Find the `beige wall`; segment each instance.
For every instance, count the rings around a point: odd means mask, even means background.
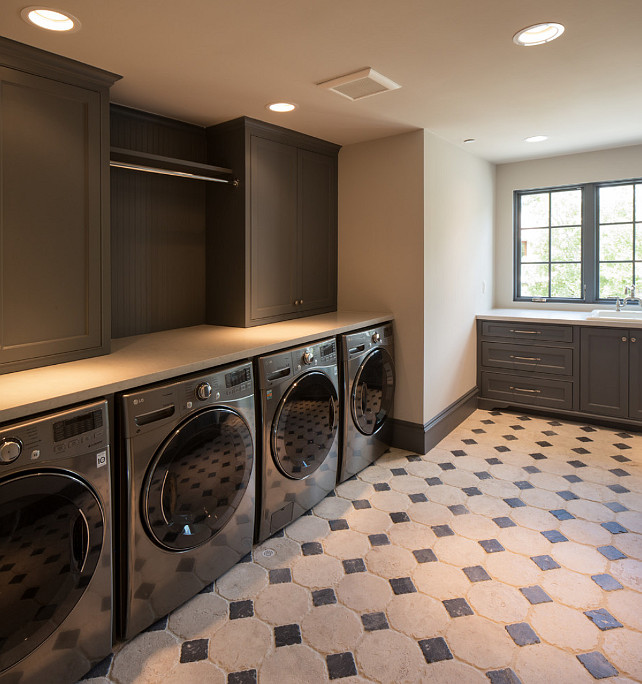
[[[642,145],[627,147],[506,164],[497,165],[496,190],[495,269],[495,306],[501,308],[509,307],[551,309],[592,309],[595,305],[517,303],[513,302],[513,229],[512,222],[513,190],[534,189],[542,187],[579,183],[617,180],[642,177]]]

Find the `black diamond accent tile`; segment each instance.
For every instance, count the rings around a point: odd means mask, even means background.
[[[615,469],[611,469],[608,471],[619,477],[631,476],[630,475],[630,473],[626,471],[621,468],[613,468]]]
[[[371,505],[369,501],[365,499],[361,499],[363,500],[356,500],[352,501],[352,503],[353,507],[357,510],[359,510],[371,508]]]
[[[629,462],[632,460],[622,455],[615,455],[610,457],[620,463]]]
[[[595,609],[597,610],[585,611],[584,613],[600,630],[605,631],[612,629],[624,627],[624,626],[605,609]]]
[[[271,536],[271,538],[277,538],[284,537],[285,532],[284,529],[280,529]],[[327,496],[335,496],[334,492],[330,492]]]
[[[535,453],[531,453],[530,456],[535,460],[543,460],[547,458],[544,454],[537,452]]]
[[[583,462],[579,460],[573,460],[567,462],[568,464],[574,466],[572,467],[578,468],[587,467],[587,465]],[[586,450],[582,450],[585,452],[586,454]],[[576,451],[578,450],[573,450]]]
[[[460,504],[456,504],[452,505],[449,505],[448,508],[454,516],[469,514],[468,509],[464,505]]]
[[[474,614],[471,608],[465,599],[466,598],[456,598],[452,599],[448,599],[441,601],[452,619],[455,618]]]
[[[531,557],[531,560],[536,563],[541,570],[545,571],[559,568],[561,567],[553,558],[548,555],[541,555],[539,556]]]
[[[375,631],[390,628],[384,612],[380,612],[373,613],[363,614],[361,618],[363,626],[366,631]]]
[[[252,553],[250,552],[240,559],[239,563],[245,563],[252,562]],[[214,588],[212,588],[212,591],[214,591]]]
[[[409,462],[418,462],[422,460],[420,456],[411,454],[412,455],[407,455],[406,458]],[[354,477],[356,478],[356,474]]]
[[[618,502],[609,502],[604,504],[607,507],[614,512],[621,512],[628,511],[629,509]]]
[[[206,585],[199,593],[200,594],[205,594],[214,592],[215,588],[214,582],[210,584]],[[250,555],[250,563],[251,561],[251,554],[247,554]],[[242,562],[244,561],[240,561],[238,562]]]
[[[575,494],[569,490],[564,490],[562,491],[556,492],[561,498],[567,501],[576,499],[580,498]]]
[[[274,584],[287,583],[292,581],[291,572],[290,568],[280,568],[276,569],[269,570],[269,583]]]
[[[619,432],[621,433],[616,433],[616,436],[619,437],[623,439],[631,439],[632,437],[633,436],[625,432]]]
[[[531,465],[527,466],[522,467],[527,473],[532,474],[543,472],[540,469],[535,466]]]
[[[382,482],[378,483],[375,483],[373,486],[374,490],[378,492],[383,491],[390,491],[390,487],[388,483]]]
[[[275,646],[280,647],[302,643],[300,628],[298,624],[289,624],[282,626],[278,626],[274,628]]]
[[[112,653],[98,663],[88,672],[84,676],[81,681],[101,677],[105,677],[108,675],[114,655],[113,653]]]
[[[610,521],[612,522],[607,522],[601,523],[601,526],[611,533],[616,534],[626,533],[629,531],[619,523],[614,521]]]
[[[624,443],[615,443],[614,446],[619,449],[622,450],[626,449],[630,449],[632,448],[631,446]]]
[[[526,481],[515,481],[513,484],[521,490],[525,490],[530,489],[535,487],[530,483],[531,482]]]
[[[557,543],[566,542],[569,540],[562,533],[557,530],[550,530],[546,531],[542,531],[541,533],[548,541],[552,543]]]
[[[606,546],[597,547],[598,551],[609,560],[613,561],[627,558],[627,556],[614,546],[610,545],[604,545]]]
[[[508,498],[504,499],[505,503],[507,503],[510,507],[515,508],[522,507],[526,506],[525,502],[518,498]]]
[[[155,622],[144,630],[146,632],[161,631],[167,628],[168,620],[168,616],[164,616]]]
[[[609,678],[618,674],[618,670],[598,651],[588,653],[575,656],[595,679]]]
[[[559,433],[554,432],[556,431],[548,430],[544,430],[546,431],[542,431],[542,434],[546,436],[555,436]]]
[[[230,620],[251,617],[254,615],[253,600],[244,600],[242,601],[234,601],[230,603],[229,610],[229,616]]]
[[[580,455],[583,455],[592,453],[584,447],[577,447],[570,450]],[[577,468],[583,467],[587,467],[586,464],[578,460],[573,461],[569,461],[570,464]]]
[[[467,454],[465,451],[461,450],[454,450],[450,452],[456,457],[461,457],[467,455]]]
[[[343,560],[342,563],[346,574],[352,574],[362,572],[366,572],[366,567],[363,558],[356,558],[354,559]]]
[[[444,524],[442,525],[438,525],[430,527],[437,537],[452,536],[455,534],[453,530],[448,525]]]
[[[462,439],[462,442],[467,445],[471,445],[476,444],[478,443],[473,439],[470,438],[466,439]]]
[[[391,519],[393,523],[400,523],[409,522],[410,518],[406,512],[400,511],[402,512],[393,512],[389,514]]]
[[[418,643],[426,661],[429,664],[436,662],[453,659],[453,656],[444,638],[442,637],[429,638],[431,639],[420,640]]]
[[[502,546],[498,540],[494,539],[490,539],[486,540],[482,540],[478,542],[487,553],[493,553],[505,551],[504,547]]]
[[[344,519],[336,519],[332,520],[329,520],[329,526],[332,531],[344,530],[349,529],[348,522]]]
[[[492,475],[486,471],[482,471],[478,472],[473,473],[478,479],[482,480],[491,479]]]
[[[501,416],[502,415],[501,411],[497,410],[495,410],[489,412],[489,415],[497,416]]]
[[[594,441],[590,438],[585,436],[581,436],[576,438],[577,440],[582,442],[585,443],[592,442]]]
[[[506,434],[508,435],[502,435],[502,437],[508,441],[511,441],[519,439],[516,436],[511,434]]]
[[[489,671],[486,674],[491,684],[522,684],[521,680],[517,676],[511,668],[507,668],[499,670]]]
[[[591,576],[591,579],[600,586],[603,590],[608,591],[612,591],[616,590],[623,589],[623,585],[618,581],[610,575],[605,573]]]
[[[575,516],[563,509],[557,509],[549,511],[554,517],[561,521],[571,519],[575,519]]]
[[[410,494],[408,495],[410,499],[413,503],[417,503],[429,501],[425,494],[421,493],[416,493],[414,494]]]
[[[597,431],[596,429],[589,426],[584,426],[580,428],[580,429],[585,432],[593,432]]]
[[[227,684],[257,684],[257,670],[253,669],[249,670],[234,672],[229,674],[228,677]]]
[[[432,549],[420,549],[418,550],[414,550],[413,553],[418,563],[434,562],[438,560]]]
[[[395,476],[399,476],[408,475],[407,471],[403,468],[391,468],[391,473]]]
[[[520,588],[521,592],[525,597],[532,605],[536,605],[542,603],[552,602],[552,600],[541,587],[537,585],[534,585],[529,587]]]
[[[523,426],[519,425],[511,425],[510,428],[516,431],[525,429]]]
[[[466,487],[461,490],[469,497],[482,495],[482,492],[476,487]]]
[[[486,461],[489,465],[498,465],[503,463],[504,462],[495,457],[493,457],[485,459]]]
[[[480,428],[470,430],[475,434],[480,434],[484,433],[485,435],[486,431],[485,430]]]
[[[390,545],[390,541],[387,535],[382,533],[374,534],[368,536],[370,542],[373,547],[378,546]]]
[[[508,517],[503,516],[499,517],[493,518],[493,522],[499,527],[502,528],[513,527],[517,525]]]
[[[503,445],[499,445],[494,447],[496,451],[502,453],[510,451],[510,450],[507,446]]]
[[[188,641],[183,643],[181,648],[180,663],[189,663],[204,660],[208,657],[209,639],[195,639],[197,640]]]
[[[323,589],[312,591],[313,605],[317,607],[325,605],[337,604],[337,599],[334,590],[331,588],[325,588]]]
[[[425,478],[426,483],[430,486],[440,485],[444,483],[442,481],[440,478],[436,477],[427,477],[429,478]]]
[[[581,478],[574,474],[569,474],[571,475],[566,475],[562,476],[570,483],[572,483],[583,482],[582,478]]]
[[[623,486],[619,484],[614,484],[612,485],[608,485],[608,488],[615,493],[621,494],[630,492],[630,490]]]
[[[306,542],[302,544],[302,553],[304,556],[315,555],[319,555],[323,553],[323,548],[321,543],[317,542]]]
[[[491,424],[495,424],[495,421],[493,421],[489,419],[485,419],[481,421],[482,424],[486,424],[487,425]]]
[[[398,595],[410,593],[416,593],[417,590],[411,579],[408,577],[403,577],[401,578],[394,578],[389,580],[389,582],[395,595]]]
[[[486,571],[482,566],[472,566],[463,568],[463,571],[471,582],[477,582],[490,580],[491,578]]]
[[[505,628],[515,643],[519,646],[523,646],[540,643],[540,639],[528,623],[523,622],[521,623],[515,623],[510,625],[506,625]]]
[[[544,448],[553,446],[550,442],[543,440],[542,441],[538,441],[535,443]]]
[[[439,463],[438,466],[444,471],[453,470],[457,467],[455,465],[449,462],[445,462],[443,463]]]
[[[357,675],[357,669],[353,654],[350,652],[343,652],[345,653],[333,654],[326,656],[326,662],[330,680],[339,679]]]

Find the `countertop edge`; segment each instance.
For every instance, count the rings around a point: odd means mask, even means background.
[[[549,310],[540,312],[531,310],[515,309],[496,309],[476,315],[476,320],[486,320],[503,321],[516,320],[527,323],[570,324],[584,326],[619,328],[642,328],[642,320],[587,319],[591,312],[585,311],[561,311]]]

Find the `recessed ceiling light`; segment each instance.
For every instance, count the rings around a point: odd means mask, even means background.
[[[50,8],[38,6],[25,7],[21,12],[21,16],[24,20],[41,28],[52,31],[63,32],[78,31],[81,25],[79,20],[71,14]]]
[[[269,104],[265,107],[274,112],[280,112],[278,113],[288,112],[292,111],[296,109],[296,105],[292,103],[284,102],[277,102]]]
[[[521,30],[513,36],[513,42],[520,46],[530,46],[537,45],[549,42],[559,37],[563,34],[565,27],[558,23],[548,22],[530,26]]]
[[[542,142],[547,140],[549,136],[541,135],[538,135],[534,136],[528,137],[524,139],[524,142],[533,143]]]

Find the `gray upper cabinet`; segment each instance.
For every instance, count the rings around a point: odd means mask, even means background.
[[[0,274],[0,372],[13,371],[106,353],[109,349],[109,313],[108,266],[109,249],[108,88],[117,76],[5,39],[0,39]]]
[[[207,268],[207,323],[245,327],[336,310],[337,254],[337,161],[339,146],[279,127],[243,117],[208,129],[208,153],[211,160],[233,169],[240,182],[238,188],[214,186],[208,189]]]

